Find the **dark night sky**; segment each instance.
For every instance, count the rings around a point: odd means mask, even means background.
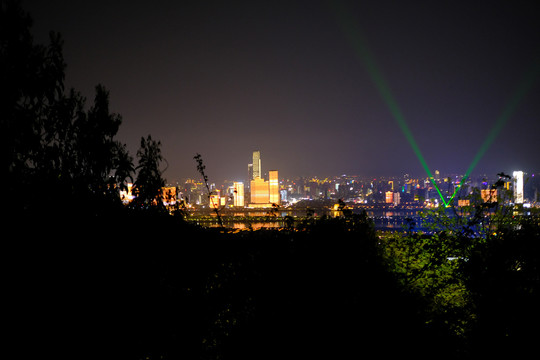
[[[61,32],[65,41],[64,53],[67,66],[67,85],[81,91],[91,103],[94,85],[102,83],[110,90],[112,111],[122,114],[123,122],[118,136],[134,156],[141,137],[149,134],[162,142],[162,151],[170,166],[163,176],[170,181],[196,176],[195,152],[201,153],[212,181],[245,179],[252,150],[261,149],[263,171],[278,169],[281,177],[350,174],[373,176],[410,174],[421,176],[425,173],[342,28],[330,1],[52,1],[27,1],[22,4],[35,20],[33,33],[38,42],[45,43],[49,29]],[[529,2],[509,1],[376,1],[344,2],[347,11],[361,29],[432,171],[438,169],[443,173],[464,173],[492,127],[529,70],[540,64],[540,11]],[[529,172],[540,171],[540,79],[538,79],[473,172],[491,174],[519,169]]]

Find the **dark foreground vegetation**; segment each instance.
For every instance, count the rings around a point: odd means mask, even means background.
[[[457,358],[525,355],[535,350],[539,332],[539,224],[523,224],[521,229],[504,233],[488,242],[477,241],[467,245],[468,260],[446,258],[459,236],[446,238],[399,235],[377,236],[370,220],[362,216],[334,219],[315,219],[300,231],[292,229],[231,232],[195,227],[170,216],[129,216],[121,219],[34,221],[22,225],[28,230],[11,238],[3,254],[9,258],[8,278],[15,283],[10,293],[15,314],[14,333],[20,334],[19,354],[36,353],[43,357],[138,359],[291,359],[363,357],[373,353],[384,357]]]
[[[6,343],[14,347],[16,358],[209,359],[287,359],[384,357],[445,358],[517,357],[535,352],[540,332],[540,228],[538,216],[521,216],[520,210],[473,201],[468,214],[449,214],[444,208],[427,215],[434,221],[431,235],[416,232],[412,222],[405,233],[377,234],[367,216],[346,213],[342,218],[312,219],[283,229],[236,232],[198,227],[183,221],[181,210],[173,217],[162,207],[158,192],[162,185],[160,144],[149,136],[142,139],[136,167],[125,146],[114,139],[122,119],[108,110],[109,94],[103,86],[96,87],[96,96],[90,109],[78,92],[64,89],[64,67],[60,36],[52,34],[50,46],[34,45],[29,30],[32,22],[16,2],[1,1],[1,94],[0,98],[3,214],[2,259],[4,267],[4,308],[8,318]],[[123,206],[118,194],[128,180],[135,180],[136,202]]]

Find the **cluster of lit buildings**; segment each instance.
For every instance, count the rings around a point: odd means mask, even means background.
[[[286,192],[281,189],[279,177],[277,170],[269,170],[266,179],[263,174],[262,167],[261,155],[260,151],[254,151],[252,157],[252,163],[248,164],[248,181],[245,183],[241,181],[228,182],[228,184],[219,188],[213,183],[209,184],[210,194],[208,195],[204,184],[200,181],[192,179],[188,179],[179,190],[178,195],[189,207],[193,205],[199,205],[203,206],[207,205],[211,208],[221,208],[226,207],[258,209],[269,208],[282,205],[282,197],[286,199]]]
[[[342,200],[347,203],[360,204],[383,204],[397,206],[405,206],[412,203],[436,206],[441,203],[441,195],[448,201],[452,196],[455,204],[459,206],[467,206],[474,189],[479,189],[483,202],[500,201],[522,204],[533,203],[538,200],[539,177],[535,178],[533,174],[528,176],[529,180],[525,188],[525,174],[521,171],[514,172],[512,178],[504,179],[504,186],[498,190],[491,187],[499,178],[489,179],[485,176],[469,177],[462,183],[463,175],[441,177],[439,172],[435,171],[434,178],[412,178],[406,174],[400,177],[390,177],[370,178],[347,175],[336,176],[332,178],[300,177],[293,179],[279,179],[277,170],[273,170],[263,173],[262,169],[260,151],[254,151],[252,162],[248,166],[248,182],[234,181],[226,182],[220,187],[210,183],[211,194],[209,201],[205,185],[199,180],[189,179],[179,187],[179,196],[194,206],[249,208],[268,208],[274,205],[287,206],[301,200]]]
[[[252,163],[248,165],[248,180],[249,182],[248,189],[245,187],[243,182],[233,182],[233,207],[262,208],[269,208],[281,205],[280,183],[277,170],[272,170],[268,171],[268,179],[263,178],[261,155],[259,151],[253,151]],[[217,202],[210,201],[210,207],[218,207]],[[246,190],[249,191],[249,196],[246,196]]]
[[[498,202],[502,200],[504,202],[511,202],[515,204],[524,204],[525,200],[524,195],[524,175],[523,171],[513,171],[513,179],[505,179],[502,189],[508,194],[512,194],[512,196],[507,196],[506,200],[502,198],[504,196],[495,188],[486,188],[480,190],[480,195],[483,203]],[[463,206],[469,205],[469,201],[465,199],[460,199],[457,204]]]
[[[223,185],[209,184],[210,194],[202,180],[189,179],[181,184],[162,189],[162,200],[165,205],[172,205],[181,200],[189,207],[229,208],[242,209],[260,209],[291,205],[300,200],[341,200],[350,204],[383,204],[396,207],[411,204],[430,206],[437,206],[442,203],[442,197],[447,201],[451,198],[456,206],[470,206],[470,196],[475,189],[479,189],[482,202],[500,202],[516,204],[522,204],[526,207],[539,202],[540,177],[531,174],[527,175],[529,185],[525,188],[525,173],[521,171],[514,171],[511,177],[489,179],[485,176],[469,177],[464,182],[462,174],[442,177],[437,169],[433,178],[412,178],[406,174],[400,177],[390,177],[370,178],[346,175],[336,176],[332,178],[300,177],[293,179],[279,179],[278,170],[263,172],[261,152],[257,150],[252,153],[251,163],[248,164],[247,181],[227,181]],[[128,183],[128,191],[121,193],[124,203],[134,199]],[[503,181],[503,186],[496,189],[492,188],[493,183]]]
[[[286,197],[285,193],[280,192],[280,182],[277,170],[269,170],[267,179],[263,178],[261,156],[260,151],[253,151],[252,163],[248,164],[248,182],[246,187],[243,182],[233,182],[232,186],[228,186],[225,191],[219,189],[213,184],[210,185],[210,193],[208,196],[208,206],[211,208],[218,208],[226,206],[230,206],[242,208],[270,208],[281,205],[281,197],[282,193]],[[165,206],[176,204],[177,201],[182,200],[189,204],[190,202],[187,196],[188,192],[196,197],[196,204],[204,204],[203,183],[189,178],[184,185],[187,185],[183,191],[174,186],[164,187],[161,190],[161,200]],[[129,183],[126,190],[120,191],[120,197],[124,203],[130,203],[135,197],[132,191],[133,184]]]
[[[177,187],[173,186],[168,186],[166,187],[162,187],[160,195],[162,203],[166,206],[173,205],[177,204],[178,198],[178,191]],[[133,190],[133,184],[127,182],[126,189],[119,192],[120,198],[125,205],[133,201],[136,197]]]

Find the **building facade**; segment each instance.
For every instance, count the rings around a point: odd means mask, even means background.
[[[497,196],[497,189],[482,189],[481,192],[481,197],[483,202],[486,203],[492,203],[497,202],[498,197]]]
[[[272,204],[280,205],[281,201],[280,202],[280,197],[278,171],[276,170],[270,170],[268,174],[269,174],[269,202]]]
[[[219,191],[215,191],[209,195],[209,207],[214,209],[219,208],[220,204],[220,196]]]
[[[517,204],[522,204],[524,201],[524,176],[523,171],[515,171],[513,172],[514,184],[514,203]]]
[[[389,204],[389,203],[393,203],[393,197],[394,193],[392,191],[388,191],[386,192],[385,193],[385,202]]]
[[[234,187],[233,200],[233,205],[236,207],[244,207],[245,203],[244,198],[244,186],[243,182],[234,182],[233,187]]]
[[[262,178],[262,170],[261,159],[261,155],[259,150],[253,152],[252,173],[252,179],[249,180],[255,180],[257,177]]]
[[[251,181],[251,204],[269,204],[269,183],[259,177],[258,177]]]

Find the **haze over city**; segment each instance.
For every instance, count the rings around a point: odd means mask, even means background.
[[[539,171],[540,91],[538,80],[540,53],[540,14],[531,2],[477,1],[472,2],[384,1],[354,2],[347,1],[189,2],[23,1],[34,20],[33,33],[37,42],[46,43],[49,30],[60,32],[65,40],[66,84],[92,99],[95,84],[102,83],[110,92],[111,110],[123,116],[119,137],[134,155],[141,137],[149,134],[160,141],[168,167],[163,176],[169,181],[198,176],[193,156],[201,153],[211,181],[246,179],[251,152],[260,149],[267,169],[279,169],[281,177],[350,174],[376,176],[409,173],[414,177],[426,174],[358,51],[355,41],[361,35],[432,172],[464,174],[492,129],[520,90],[524,90],[472,172],[493,175],[501,171]],[[356,26],[348,30],[347,21]]]

